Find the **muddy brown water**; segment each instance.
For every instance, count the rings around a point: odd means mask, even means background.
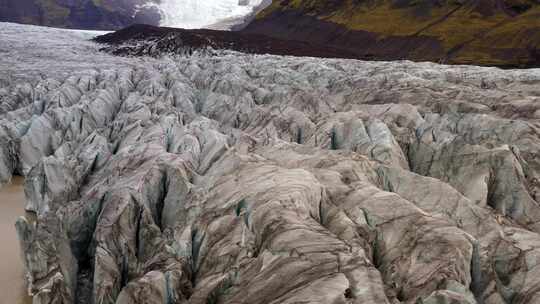
[[[24,275],[19,243],[17,238],[14,224],[17,218],[24,214],[24,204],[25,200],[23,188],[23,177],[14,177],[11,184],[0,188],[0,304],[28,304],[32,302],[30,297],[26,296],[24,280]]]

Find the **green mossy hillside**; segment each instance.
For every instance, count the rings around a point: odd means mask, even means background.
[[[341,25],[350,30],[365,31],[376,34],[383,39],[387,37],[427,37],[437,39],[446,53],[445,61],[452,63],[470,63],[492,65],[515,65],[522,61],[526,61],[540,53],[540,3],[532,0],[482,0],[478,1],[464,0],[435,1],[429,0],[339,0],[329,1],[321,0],[276,0],[257,16],[257,21],[265,20],[276,13],[291,11],[298,12],[323,21]]]

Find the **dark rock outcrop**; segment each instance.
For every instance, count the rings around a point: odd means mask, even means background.
[[[354,52],[326,46],[321,44],[316,44],[299,41],[272,38],[267,36],[254,34],[246,34],[239,32],[201,29],[197,30],[189,30],[154,26],[141,24],[137,24],[115,32],[96,37],[95,41],[106,45],[101,49],[117,55],[132,56],[151,56],[158,57],[164,54],[189,54],[197,51],[206,50],[210,52],[222,50],[232,50],[252,54],[265,54],[335,58],[353,58],[360,59],[361,57]]]

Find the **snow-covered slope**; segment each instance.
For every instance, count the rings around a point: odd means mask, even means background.
[[[158,6],[162,15],[161,24],[163,26],[176,27],[189,29],[198,28],[216,28],[215,24],[223,24],[223,26],[217,26],[217,28],[229,28],[237,22],[230,23],[229,20],[236,20],[240,23],[254,13],[265,1],[263,0],[207,0],[203,1],[199,0],[163,0]]]

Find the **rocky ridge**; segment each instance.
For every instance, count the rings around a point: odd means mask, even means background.
[[[0,181],[6,184],[14,173],[26,176],[27,215],[17,221],[29,286],[35,303],[503,303],[537,303],[540,296],[540,251],[539,160],[540,71],[438,65],[429,63],[379,62],[252,55],[223,51],[153,59],[118,58],[118,63],[61,76],[50,71],[29,79],[3,77],[0,86]],[[56,32],[47,32],[51,41]]]
[[[94,41],[99,43],[102,51],[116,55],[127,56],[139,56],[160,57],[164,55],[188,55],[194,52],[205,52],[209,55],[215,52],[228,51],[236,51],[249,54],[266,54],[296,56],[303,56],[327,58],[346,58],[361,59],[357,54],[336,48],[304,42],[273,38],[255,34],[246,34],[239,32],[203,29],[189,30],[138,24],[120,30],[96,37]]]

